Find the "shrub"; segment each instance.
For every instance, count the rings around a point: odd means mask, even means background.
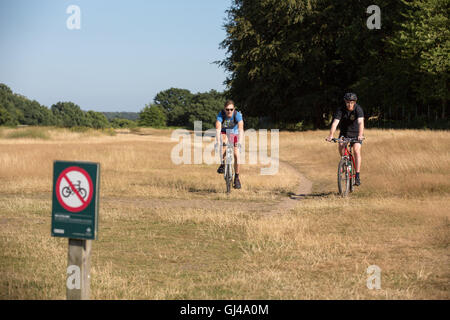
[[[111,120],[111,124],[113,128],[133,128],[137,127],[137,123],[135,121],[126,119],[114,118],[116,119]]]
[[[7,134],[5,138],[12,139],[19,139],[24,138],[24,139],[28,138],[35,139],[39,139],[48,140],[50,137],[47,129],[39,128],[28,128],[26,129],[18,129]]]

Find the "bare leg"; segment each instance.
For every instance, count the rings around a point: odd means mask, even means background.
[[[344,154],[345,146],[345,144],[341,143],[339,143],[338,147],[338,151],[339,151],[341,158]]]
[[[353,152],[355,159],[356,168],[356,172],[358,173],[360,172],[362,159],[361,154],[361,144],[359,143],[355,143],[353,146]]]
[[[240,158],[239,149],[236,147],[234,147],[234,157],[235,163],[234,165],[235,169],[235,173],[238,174],[239,174],[240,170]]]
[[[222,164],[226,163],[225,162],[226,152],[226,145],[223,145],[222,148]],[[227,138],[226,134],[222,134],[222,143],[225,144],[228,142],[227,139]]]

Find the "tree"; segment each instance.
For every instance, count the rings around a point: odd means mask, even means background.
[[[211,91],[203,93],[198,93],[194,95],[191,101],[188,114],[189,114],[189,126],[193,127],[195,121],[202,121],[204,125],[208,126],[213,127],[216,117],[219,112],[223,107],[225,100],[224,95],[212,89]]]
[[[138,122],[140,126],[157,127],[165,127],[167,124],[167,118],[163,108],[161,106],[155,105],[146,105],[146,106],[139,114],[139,118]]]
[[[0,107],[0,125],[6,125],[10,123],[12,119],[10,115],[6,109],[1,106]]]
[[[107,119],[105,115],[99,112],[92,111],[88,111],[86,114],[86,117],[90,119],[88,120],[91,124],[92,127],[96,129],[101,129],[105,128],[110,127],[109,121]]]
[[[31,101],[25,98],[20,96],[19,99],[20,103],[17,103],[16,106],[23,114],[22,121],[21,119],[21,124],[30,125],[54,125],[56,120],[55,119],[52,112],[46,107],[41,105],[35,100]]]
[[[91,119],[86,116],[85,112],[83,112],[79,106],[71,102],[59,102],[51,106],[52,112],[56,119],[57,124],[64,127],[72,127],[79,126],[90,127],[92,126]]]
[[[373,3],[369,0],[336,1],[332,0],[263,0],[259,1],[243,0],[234,0],[228,12],[228,17],[225,27],[227,36],[220,46],[227,50],[227,57],[219,63],[230,75],[226,81],[228,93],[248,117],[267,117],[282,127],[289,123],[303,122],[311,127],[319,128],[323,127],[334,109],[342,103],[342,97],[345,92],[356,90],[367,116],[382,114],[387,118],[404,121],[414,109],[416,114],[423,112],[417,106],[424,101],[420,97],[439,98],[443,101],[442,115],[445,114],[444,102],[448,100],[448,25],[448,0],[424,0],[411,2],[383,0],[377,2],[382,14],[382,26],[380,30],[369,30],[365,24],[368,17],[366,10]],[[418,90],[433,87],[439,88],[434,97],[430,92],[422,93]],[[409,56],[400,53],[402,49],[412,52]],[[418,51],[422,57],[416,64]],[[401,39],[392,45],[392,39]],[[422,65],[421,72],[416,66]]]
[[[411,2],[403,1],[407,9],[405,15],[407,18],[404,22],[399,24],[401,29],[390,42],[392,51],[399,56],[410,69],[414,70],[419,79],[412,85],[420,100],[424,103],[430,104],[434,100],[440,101],[440,115],[442,119],[446,119],[446,110],[449,97],[448,75],[450,70],[450,31],[448,27],[449,23],[450,5],[449,1],[445,0],[418,0]],[[438,113],[437,107],[435,112]]]
[[[164,111],[166,115],[167,119],[167,124],[171,126],[182,126],[186,125],[188,121],[188,117],[187,113],[192,99],[192,94],[189,90],[185,89],[174,88],[170,88],[170,89],[162,91],[157,94],[154,99],[154,104],[160,106]]]

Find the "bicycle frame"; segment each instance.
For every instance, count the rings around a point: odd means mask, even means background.
[[[227,170],[228,166],[231,166],[231,171],[232,173],[232,169],[234,154],[234,145],[230,143],[228,143],[226,147],[225,163],[225,170]]]
[[[354,157],[351,151],[351,148],[349,148],[349,142],[346,142],[344,146],[344,153],[342,157],[349,157],[351,160],[354,168],[356,169],[356,165]],[[353,173],[352,171],[350,178],[352,179],[356,177],[356,171],[355,169]]]
[[[230,143],[227,143],[226,147],[226,151],[224,167],[224,178],[226,183],[227,189],[227,193],[231,193],[231,187],[234,173],[233,172],[233,167],[234,149],[234,145]]]
[[[334,138],[327,140],[331,142],[340,143],[340,146],[343,147],[343,153],[340,160],[338,168],[338,185],[339,193],[344,196],[353,191],[354,179],[356,179],[356,166],[355,159],[352,153],[351,147],[348,146],[354,143],[360,143],[363,141],[353,138],[347,138],[343,137],[338,139]],[[343,169],[345,169],[345,190],[342,184],[343,181],[342,176],[344,173]]]
[[[227,193],[231,192],[231,187],[233,182],[234,174],[234,150],[236,146],[240,149],[240,144],[235,145],[234,143],[230,143],[227,138],[227,143],[222,142],[222,136],[219,141],[220,141],[220,145],[224,146],[226,147],[225,154],[225,158],[223,162],[224,168],[224,178],[226,183],[227,189]],[[223,150],[221,147],[221,152],[220,154],[222,160],[223,154]]]

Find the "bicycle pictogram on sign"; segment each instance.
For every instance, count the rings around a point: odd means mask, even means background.
[[[71,212],[78,212],[82,211],[88,207],[92,200],[93,192],[93,183],[91,178],[85,170],[79,167],[73,166],[62,171],[57,180],[55,190],[58,201],[63,208]]]

